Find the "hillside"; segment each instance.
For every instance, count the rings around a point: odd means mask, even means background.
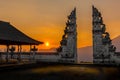
[[[92,46],[86,46],[88,47],[78,48],[78,62],[83,61],[87,61],[92,62],[93,60],[93,55]],[[117,37],[112,40],[113,45],[117,46],[116,47],[116,51],[119,52],[120,52],[120,36]]]

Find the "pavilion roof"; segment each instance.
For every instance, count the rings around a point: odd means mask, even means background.
[[[43,44],[43,42],[35,40],[31,38],[22,32],[17,29],[12,25],[8,22],[0,21],[0,44],[3,45],[36,45]]]

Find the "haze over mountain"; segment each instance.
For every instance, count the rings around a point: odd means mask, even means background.
[[[78,62],[84,61],[85,62],[92,62],[93,60],[93,53],[92,46],[86,46],[88,47],[78,48]],[[120,52],[120,34],[119,36],[115,38],[112,40],[112,44],[116,47],[116,52]]]
[[[92,46],[86,46],[88,47],[78,48],[77,53],[78,51],[78,62],[84,61],[85,62],[89,62],[87,61],[92,62],[92,58],[93,54],[92,50]]]
[[[112,42],[115,47],[116,47],[116,51],[119,52],[120,52],[120,34],[119,36],[113,39]]]

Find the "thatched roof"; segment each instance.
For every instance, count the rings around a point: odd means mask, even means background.
[[[26,35],[22,32],[17,29],[9,23],[8,22],[0,21],[0,44],[3,45],[36,45],[44,43],[39,41],[38,41],[31,38]]]

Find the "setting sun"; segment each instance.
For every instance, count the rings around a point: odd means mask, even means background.
[[[47,42],[44,44],[48,47],[50,45],[49,42]]]

